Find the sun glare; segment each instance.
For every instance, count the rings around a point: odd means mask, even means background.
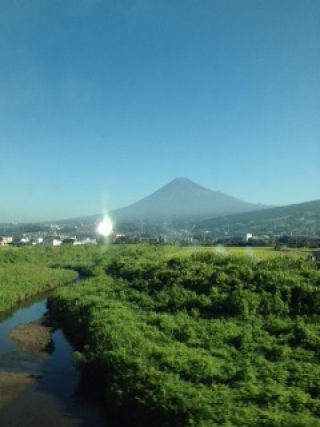
[[[98,225],[97,230],[97,232],[103,236],[108,236],[112,231],[112,223],[109,219],[105,219]]]

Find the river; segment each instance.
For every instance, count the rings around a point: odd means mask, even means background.
[[[79,385],[80,377],[74,366],[73,350],[60,329],[52,333],[53,345],[53,352],[47,359],[39,359],[21,351],[9,336],[11,330],[21,323],[29,323],[38,319],[46,312],[46,296],[42,295],[0,318],[0,373],[12,379],[26,373],[25,377],[30,377],[28,386],[20,387],[16,384],[4,385],[0,383],[0,427],[32,427],[36,426],[45,427],[61,427],[88,426],[92,427],[109,426],[99,408],[81,393]]]

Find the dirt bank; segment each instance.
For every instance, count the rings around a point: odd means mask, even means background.
[[[45,318],[26,324],[21,324],[19,325],[11,331],[10,336],[16,343],[22,351],[30,354],[35,357],[40,358],[47,358],[52,353],[53,349],[53,344],[51,338],[51,334],[55,327]]]

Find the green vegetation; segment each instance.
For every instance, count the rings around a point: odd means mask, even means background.
[[[14,307],[19,303],[33,296],[71,282],[77,277],[78,273],[75,271],[58,268],[49,268],[51,262],[63,259],[62,255],[67,256],[67,253],[62,251],[47,250],[44,248],[4,248],[0,250],[0,312],[8,310]]]
[[[276,250],[272,247],[253,247],[249,246],[239,247],[226,246],[216,245],[218,246],[213,246],[208,249],[208,247],[197,247],[196,251],[206,251],[211,250],[217,254],[222,254],[234,256],[234,255],[252,258],[259,260],[282,257],[287,258],[287,257],[300,258],[306,259],[311,257],[312,250],[304,248],[300,249],[292,248],[283,248]],[[195,248],[191,247],[187,247],[183,249],[185,253],[191,254],[195,252]]]
[[[97,249],[88,255],[84,269],[91,277],[75,287],[61,288],[51,296],[48,303],[50,314],[55,318],[62,321],[66,332],[77,346],[77,363],[85,379],[92,382],[106,405],[119,417],[124,416],[135,426],[207,427],[220,426],[312,427],[320,425],[320,273],[311,262],[304,258],[287,255],[275,256],[276,250],[263,260],[251,256],[219,255],[211,251],[193,251],[130,246],[108,251]],[[59,264],[65,266],[71,262],[66,259]],[[84,260],[80,258],[73,265],[80,265]]]
[[[307,258],[311,258],[311,254],[312,250],[311,249],[301,248],[302,249],[283,248],[276,250],[272,247],[252,247],[227,247],[226,250],[227,254],[232,255],[240,255],[255,258],[259,260],[263,260],[272,258],[277,257],[290,257],[303,259]]]

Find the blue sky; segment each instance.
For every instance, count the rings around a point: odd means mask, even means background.
[[[177,177],[186,177],[210,189],[223,192],[250,202],[281,205],[319,199],[320,165],[320,2],[316,0],[86,0],[9,1],[0,0],[0,182],[0,223],[19,220],[29,222],[89,215],[128,205],[150,194]]]

